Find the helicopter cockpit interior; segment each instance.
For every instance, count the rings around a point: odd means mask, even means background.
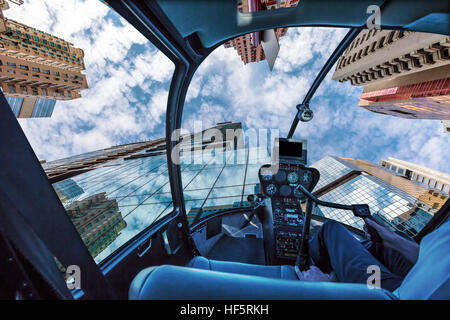
[[[400,297],[386,289],[375,290],[366,284],[341,281],[334,272],[329,272],[330,281],[301,281],[298,275],[314,266],[310,248],[311,242],[325,224],[339,224],[359,241],[369,240],[380,244],[382,240],[372,222],[385,227],[387,222],[377,217],[364,199],[346,204],[321,198],[321,180],[326,178],[326,171],[311,165],[308,158],[314,148],[321,148],[295,134],[297,127],[307,126],[313,118],[311,100],[328,73],[359,33],[367,27],[367,6],[376,5],[383,11],[382,29],[433,33],[450,35],[448,4],[441,1],[411,2],[400,0],[323,1],[301,0],[298,6],[281,10],[274,14],[265,12],[236,13],[236,1],[109,0],[107,5],[128,22],[174,64],[166,108],[164,139],[133,149],[133,153],[119,151],[117,157],[108,155],[91,162],[100,168],[99,173],[81,166],[49,179],[3,95],[0,92],[0,164],[2,171],[0,182],[0,274],[6,280],[0,298],[23,300],[45,299],[106,300],[122,299],[139,300],[205,300],[209,299],[248,300],[345,299],[394,300]],[[206,164],[176,162],[173,156],[181,139],[172,139],[173,133],[180,129],[187,92],[195,73],[205,59],[217,48],[236,36],[282,27],[320,27],[349,28],[347,33],[316,76],[302,101],[292,108],[295,114],[287,136],[273,139],[271,150],[263,150],[264,157],[246,149],[234,149],[227,157],[223,166],[210,166],[203,177],[197,173],[205,168]],[[106,204],[117,211],[118,203],[131,199],[149,203],[137,209],[137,203],[123,206],[131,211],[147,210],[142,221],[131,216],[121,227],[134,223],[144,226],[116,246],[95,257],[73,222],[81,206],[92,206],[97,209]],[[108,199],[117,190],[105,191],[112,183],[101,180],[102,173],[110,179],[130,175],[137,181],[144,179],[139,170],[145,166],[155,166],[144,173],[156,180],[166,173],[167,181],[156,191],[138,193],[147,186],[152,187],[153,181],[139,190],[130,183],[130,195]],[[96,183],[91,196],[80,200],[75,208],[63,203],[53,186],[78,176],[82,183],[91,179]],[[418,245],[423,238],[448,220],[450,201],[446,202],[414,237],[398,229],[394,232]],[[338,209],[366,229],[339,222],[321,213],[324,208]],[[249,167],[256,173],[251,182],[220,185],[219,176],[224,172],[250,180]],[[168,197],[159,213],[149,212],[156,206],[151,200],[155,194]],[[230,195],[218,195],[208,206],[206,197],[197,197],[201,190],[209,195],[214,192],[237,192]],[[245,156],[245,166],[228,166],[227,161],[240,153]],[[439,290],[438,299],[450,299],[448,281]],[[338,184],[343,185],[356,171],[349,170]],[[194,183],[209,183],[210,187],[190,188]],[[124,169],[127,163],[134,163],[133,170],[130,174]],[[200,144],[200,151],[208,150],[207,144]],[[250,165],[251,156],[258,160]],[[104,164],[112,158],[117,162]],[[95,202],[101,197],[101,205]]]

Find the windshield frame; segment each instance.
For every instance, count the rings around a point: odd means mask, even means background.
[[[197,33],[193,33],[186,37],[181,34],[175,25],[176,21],[171,21],[162,8],[166,5],[155,2],[144,3],[132,0],[128,1],[111,1],[111,6],[141,32],[174,63],[175,69],[172,77],[166,111],[166,123],[165,127],[166,137],[166,150],[168,169],[173,205],[173,211],[164,218],[169,219],[178,215],[182,216],[184,231],[189,235],[192,231],[188,223],[184,200],[180,165],[173,163],[171,156],[178,142],[172,140],[172,133],[180,129],[186,95],[192,79],[197,69],[208,56],[217,48],[235,37],[252,32],[288,26],[284,21],[267,17],[262,18],[262,12],[246,13],[246,18],[260,15],[259,21],[253,21],[244,27],[240,26],[239,31],[207,48],[203,46],[202,42]],[[347,22],[337,21],[331,23],[320,21],[323,17],[319,18],[317,23],[304,23],[300,14],[295,23],[290,22],[288,27],[300,27],[304,26],[315,27],[325,26],[339,28],[349,28],[349,31],[326,62],[314,81],[305,97],[304,102],[308,103],[323,80],[336,61],[351,43],[361,30],[370,28],[365,24],[357,26],[349,15]],[[410,24],[391,26],[381,25],[382,30],[407,30],[424,31],[425,26],[418,23],[411,28]],[[299,120],[297,116],[293,120],[289,136],[293,135]],[[294,8],[288,8],[283,12],[300,12],[302,5]],[[420,12],[424,9],[418,6],[410,9]],[[382,1],[380,7],[385,9],[387,1]],[[313,12],[319,17],[323,13]],[[195,244],[190,244],[194,248]]]

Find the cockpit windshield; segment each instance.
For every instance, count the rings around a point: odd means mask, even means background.
[[[98,264],[174,210],[166,146],[166,109],[175,65],[125,19],[102,1],[67,1],[47,0],[29,2],[22,6],[12,5],[2,13],[6,28],[1,36],[1,58],[2,90],[68,215]],[[311,193],[320,200],[348,205],[357,203],[368,204],[372,214],[409,238],[416,236],[449,198],[450,119],[449,36],[374,28],[361,31],[342,54],[308,103],[293,136],[289,138],[307,142],[303,154],[301,146],[291,154],[292,158],[305,156],[304,166],[318,169],[321,176]],[[255,206],[250,196],[266,193],[259,178],[261,166],[274,163],[274,146],[277,139],[287,137],[300,105],[317,75],[350,30],[343,28],[308,27],[284,27],[245,34],[223,42],[208,56],[195,73],[186,95],[180,130],[172,140],[177,142],[177,155],[169,155],[180,166],[184,208],[190,228],[216,213]],[[365,222],[350,212],[340,209],[315,206],[312,211],[315,216],[335,220],[362,231]],[[239,13],[276,9],[274,0],[260,9],[246,6],[259,1],[238,1]],[[285,197],[290,198],[300,178],[295,171],[286,173],[285,184],[291,188]],[[298,1],[282,1],[283,6],[294,7]],[[297,197],[298,205],[305,207],[305,200]]]

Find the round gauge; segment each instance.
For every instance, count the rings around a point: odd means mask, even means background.
[[[284,182],[286,179],[286,172],[282,170],[280,170],[276,173],[275,178],[275,180],[278,182]]]
[[[296,198],[303,198],[301,199],[305,198],[305,196],[299,189],[294,189],[294,192],[293,193]]]
[[[312,175],[309,171],[305,171],[302,176],[302,184],[309,184],[312,180]]]
[[[264,181],[268,181],[272,179],[272,171],[269,169],[262,169],[261,172],[261,176]]]
[[[282,185],[280,189],[280,194],[284,197],[286,197],[290,195],[292,190],[290,189],[292,188],[287,185]]]
[[[275,184],[269,184],[266,188],[266,193],[270,196],[274,195],[277,191],[277,188]]]
[[[299,178],[299,176],[297,172],[293,171],[291,172],[287,175],[287,179],[289,183],[293,184],[297,182]]]

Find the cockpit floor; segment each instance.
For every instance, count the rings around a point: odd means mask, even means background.
[[[240,262],[244,263],[265,265],[265,259],[263,238],[242,238],[232,237],[224,234],[221,239],[217,241],[217,242],[208,254],[207,258],[216,260]]]

